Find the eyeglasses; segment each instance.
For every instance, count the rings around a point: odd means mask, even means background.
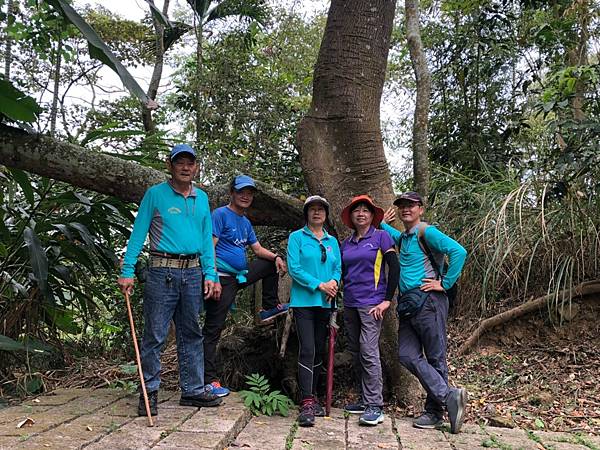
[[[326,262],[327,258],[327,251],[323,244],[319,242],[319,246],[321,251],[321,262],[324,263]]]

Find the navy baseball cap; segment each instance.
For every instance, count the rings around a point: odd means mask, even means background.
[[[233,179],[232,186],[234,190],[238,191],[244,188],[249,187],[250,187],[256,190],[257,188],[254,181],[250,176],[244,175],[238,175]]]
[[[190,146],[187,144],[176,144],[172,149],[169,158],[172,162],[174,158],[179,155],[183,153],[185,153],[189,154],[193,157],[196,158],[196,154],[194,149]]]
[[[410,191],[403,193],[396,198],[393,203],[397,207],[403,200],[412,202],[416,202],[420,204],[421,205],[423,205],[423,201],[421,195],[414,191]]]

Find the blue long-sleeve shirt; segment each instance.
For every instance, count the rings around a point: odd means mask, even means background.
[[[288,241],[287,256],[288,272],[292,279],[290,307],[318,307],[329,308],[330,304],[326,300],[326,294],[318,289],[319,283],[335,280],[339,283],[341,276],[341,255],[337,240],[326,232],[320,242],[323,247],[319,246],[319,241],[307,226],[291,233]]]
[[[399,256],[400,272],[399,291],[403,293],[421,286],[424,278],[436,278],[436,273],[428,257],[421,248],[418,241],[419,223],[407,232],[402,232],[382,222],[381,228],[389,233],[394,241],[400,248]],[[443,274],[444,255],[448,255],[448,269],[443,277],[442,286],[445,290],[452,287],[460,275],[466,259],[467,251],[456,241],[438,230],[435,226],[430,225],[425,229],[424,237],[438,264],[438,272]]]
[[[132,278],[134,274],[134,267],[148,234],[150,235],[150,250],[155,251],[176,254],[199,254],[200,261],[205,279],[217,282],[218,278],[215,268],[210,209],[206,193],[199,188],[193,187],[190,193],[186,198],[175,190],[168,181],[149,187],[144,196],[137,214],[124,258],[121,276],[125,278]]]

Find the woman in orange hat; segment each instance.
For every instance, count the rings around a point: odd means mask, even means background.
[[[366,195],[360,195],[352,199],[342,212],[342,220],[347,227],[354,229],[354,233],[341,244],[344,291],[344,319],[348,345],[348,349],[353,357],[355,373],[360,383],[361,399],[355,404],[346,405],[345,410],[350,413],[360,414],[359,423],[363,425],[376,425],[383,422],[383,382],[379,350],[379,339],[384,315],[390,305],[398,283],[399,273],[399,264],[393,241],[388,233],[377,228],[383,219],[384,211],[375,205],[372,199]],[[384,261],[388,267],[388,277],[385,276]]]

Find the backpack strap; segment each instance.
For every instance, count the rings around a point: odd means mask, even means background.
[[[436,261],[432,251],[427,243],[425,236],[425,231],[429,226],[429,224],[425,222],[420,222],[418,230],[418,242],[420,247],[423,252],[428,258],[432,267],[436,274],[436,279],[442,279],[439,268]]]

